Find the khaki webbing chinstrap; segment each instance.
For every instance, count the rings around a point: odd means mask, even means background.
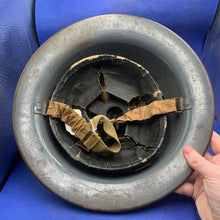
[[[165,114],[178,111],[177,110],[176,105],[176,98],[171,98],[173,99],[170,99],[155,101],[148,105],[140,107],[130,111],[112,121],[122,123],[130,121],[140,121],[144,120],[149,119],[154,116],[157,115]]]
[[[115,140],[115,142],[109,147],[107,146],[101,138],[99,134],[97,133],[92,132],[92,134],[84,141],[82,141],[89,151],[97,152],[108,153],[116,153],[120,151],[121,147],[120,141],[119,140],[115,129],[110,119],[103,115],[98,115],[91,119],[91,120],[89,124],[92,129],[92,123],[95,129],[97,129],[97,128],[100,123],[100,120],[103,127],[102,127],[104,132]]]
[[[60,120],[70,126],[75,133],[75,134],[81,141],[77,144],[88,151],[92,151],[98,153],[102,152],[105,153],[116,153],[120,151],[121,145],[119,140],[115,129],[113,125],[114,122],[124,123],[130,121],[140,121],[148,119],[156,115],[166,114],[177,111],[176,104],[176,97],[171,99],[161,100],[152,102],[151,104],[134,109],[115,119],[110,120],[110,119],[103,115],[99,115],[94,117],[88,124],[85,119],[78,114],[69,106],[60,102],[50,101],[49,102],[47,110],[46,115],[56,118],[60,118]],[[100,123],[104,132],[116,141],[109,147],[106,145],[97,132],[97,128]]]
[[[88,133],[92,131],[85,119],[75,112],[76,111],[69,106],[65,104],[58,102],[53,101],[49,101],[49,104],[47,110],[46,115],[56,118],[60,118],[60,120],[70,126],[71,128],[75,133],[77,137],[81,140],[85,138]]]
[[[82,146],[82,147],[88,151],[92,150],[91,151],[99,153],[101,152],[106,153],[111,153],[109,152],[115,153],[119,152],[121,148],[121,145],[114,127],[110,120],[105,116],[99,115],[93,118],[89,124],[87,123],[85,119],[75,112],[76,111],[69,106],[65,104],[57,102],[51,101],[50,100],[47,110],[46,115],[56,118],[60,118],[60,120],[70,126],[73,131],[74,131],[76,136],[78,137],[85,147]],[[115,141],[112,146],[108,147],[103,141],[97,133],[92,131],[93,126],[96,131],[99,122],[101,119],[105,119],[102,123],[103,129],[104,132],[110,136],[115,139]],[[91,123],[94,125],[92,126]],[[79,144],[81,147],[80,143],[77,144]]]

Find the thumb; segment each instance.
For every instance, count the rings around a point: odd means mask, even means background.
[[[183,149],[183,154],[187,163],[188,163],[191,168],[200,173],[203,177],[207,178],[211,177],[212,173],[213,173],[214,165],[203,157],[196,151],[190,146],[185,146]]]

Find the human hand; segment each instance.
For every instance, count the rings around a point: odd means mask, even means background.
[[[193,183],[187,182],[183,183],[176,191],[176,193],[192,197],[195,201],[196,206],[199,214],[202,220],[220,219],[220,136],[215,132],[213,132],[209,146],[210,146],[213,151],[216,155],[214,156],[207,152],[203,157],[199,154],[190,146],[185,146],[183,149],[183,154],[189,166],[195,170],[189,178],[190,181],[193,181]]]

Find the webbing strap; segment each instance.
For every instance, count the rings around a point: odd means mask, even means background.
[[[98,115],[91,119],[89,123],[82,117],[78,114],[69,106],[60,102],[50,101],[49,102],[45,115],[47,115],[56,118],[60,118],[60,120],[70,126],[73,131],[74,131],[76,136],[80,139],[79,145],[88,151],[92,151],[98,153],[116,153],[120,151],[121,145],[117,135],[117,133],[113,125],[114,122],[124,123],[130,121],[140,121],[148,119],[156,115],[167,114],[173,112],[181,112],[184,110],[192,108],[192,100],[181,98],[173,98],[171,99],[161,100],[155,101],[148,105],[136,108],[115,119],[110,120],[110,119],[103,115]],[[102,140],[101,135],[102,132],[104,132],[112,138],[114,139],[114,143],[110,147]],[[102,125],[101,132],[98,128]]]
[[[121,147],[120,141],[119,140],[115,129],[109,118],[103,115],[99,115],[94,117],[91,121],[90,123],[87,123],[85,119],[78,114],[77,115],[76,111],[69,106],[65,104],[57,102],[51,101],[49,101],[48,107],[46,113],[46,115],[56,118],[60,118],[60,120],[70,126],[73,131],[74,131],[76,136],[78,137],[85,147],[83,147],[79,142],[78,145],[79,145],[88,151],[92,151],[98,153],[102,152],[103,153],[116,153],[120,151]],[[115,140],[113,144],[109,147],[107,146],[96,131],[98,131],[97,128],[101,119],[103,119],[102,122],[103,130],[106,134],[110,136]],[[95,130],[93,133],[92,129],[93,125]]]
[[[121,147],[120,141],[119,140],[115,129],[110,119],[103,115],[96,115],[89,123],[89,125],[92,129],[92,124],[95,129],[95,132],[92,132],[86,140],[82,140],[83,143],[87,148],[89,152],[90,150],[97,153],[101,152],[104,153],[116,153],[120,151]],[[100,137],[102,132],[104,132],[112,138],[114,139],[114,142],[109,148]],[[98,125],[100,124],[100,120],[101,122],[102,130],[101,128],[99,133]]]
[[[60,120],[70,126],[73,131],[74,131],[76,135],[80,140],[84,139],[87,135],[88,133],[92,131],[89,125],[83,117],[76,113],[74,109],[67,105],[62,103],[53,101],[49,101],[48,106],[46,113],[46,115],[56,118],[60,118]]]
[[[176,102],[176,98],[171,98],[173,99],[170,99],[155,101],[151,103],[148,105],[143,106],[130,111],[129,111],[123,115],[115,119],[116,122],[122,123],[130,121],[140,121],[144,120],[149,119],[154,116],[157,115],[165,114],[178,111],[177,110]]]

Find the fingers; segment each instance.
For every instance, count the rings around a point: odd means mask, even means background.
[[[194,185],[190,183],[186,182],[182,184],[175,192],[179,194],[184,195],[191,197],[193,196]]]
[[[211,161],[213,157],[209,152],[206,152],[204,156],[204,158],[208,160],[209,161]]]
[[[211,144],[209,144],[212,150],[215,154],[220,154],[220,137],[214,130],[211,138],[210,143]]]
[[[196,171],[194,171],[188,179],[189,181],[193,181],[193,182],[197,179],[198,175],[198,172]]]
[[[193,181],[193,182],[197,179],[198,175],[199,175],[197,171],[194,171],[188,179],[189,181]],[[204,156],[204,158],[208,160],[208,161],[212,161],[213,156],[208,152],[206,152]]]
[[[186,160],[190,167],[192,168],[199,173],[205,177],[209,178],[212,173],[213,173],[214,165],[203,157],[198,153],[190,146],[185,146],[183,149],[183,153]]]
[[[212,163],[215,164],[220,165],[220,154],[213,156],[211,160]]]

